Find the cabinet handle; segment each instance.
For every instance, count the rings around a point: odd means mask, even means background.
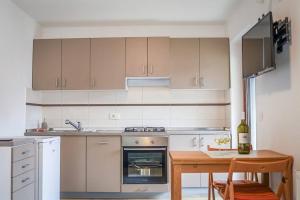
[[[24,165],[20,168],[24,169],[28,167],[29,165],[30,167],[30,164],[26,164]]]
[[[153,74],[153,65],[150,65],[150,67],[149,74]]]
[[[199,85],[199,81],[198,76],[197,74],[194,79],[194,85],[197,86]]]
[[[25,155],[27,154],[31,151],[28,150],[26,151],[24,151],[20,154]]]
[[[95,87],[96,82],[94,78],[92,81],[92,88],[96,88]]]
[[[108,142],[97,142],[97,144],[101,145],[105,145],[110,143]]]
[[[28,177],[26,178],[21,180],[22,183],[24,183],[29,180],[31,179]]]
[[[65,78],[64,81],[63,87],[66,88],[67,84],[67,80]]]
[[[193,147],[196,147],[197,145],[197,138],[195,137],[193,137]]]
[[[60,87],[59,86],[59,78],[57,78],[56,81],[56,88]]]
[[[200,87],[204,87],[204,78],[202,77],[200,77],[199,80]]]

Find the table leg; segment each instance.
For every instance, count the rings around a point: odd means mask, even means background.
[[[173,165],[172,163],[171,172],[171,200],[181,200],[182,196],[181,177],[181,166],[179,165]]]
[[[264,185],[269,187],[270,186],[270,182],[269,177],[270,177],[269,173],[262,173],[261,176],[262,182]]]

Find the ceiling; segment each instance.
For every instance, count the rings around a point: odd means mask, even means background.
[[[242,0],[11,0],[40,23],[46,25],[74,25],[97,24],[121,24],[125,25],[130,24],[223,24],[237,6]]]

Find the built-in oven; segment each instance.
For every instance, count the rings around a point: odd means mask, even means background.
[[[151,137],[141,136],[136,137],[132,136],[122,136],[123,158],[123,184],[166,184],[168,181],[168,137],[160,136],[155,136]]]

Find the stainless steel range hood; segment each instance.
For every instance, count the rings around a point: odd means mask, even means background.
[[[170,83],[170,78],[168,77],[126,77],[126,81],[127,87],[159,87],[157,86],[165,87],[169,87]]]

